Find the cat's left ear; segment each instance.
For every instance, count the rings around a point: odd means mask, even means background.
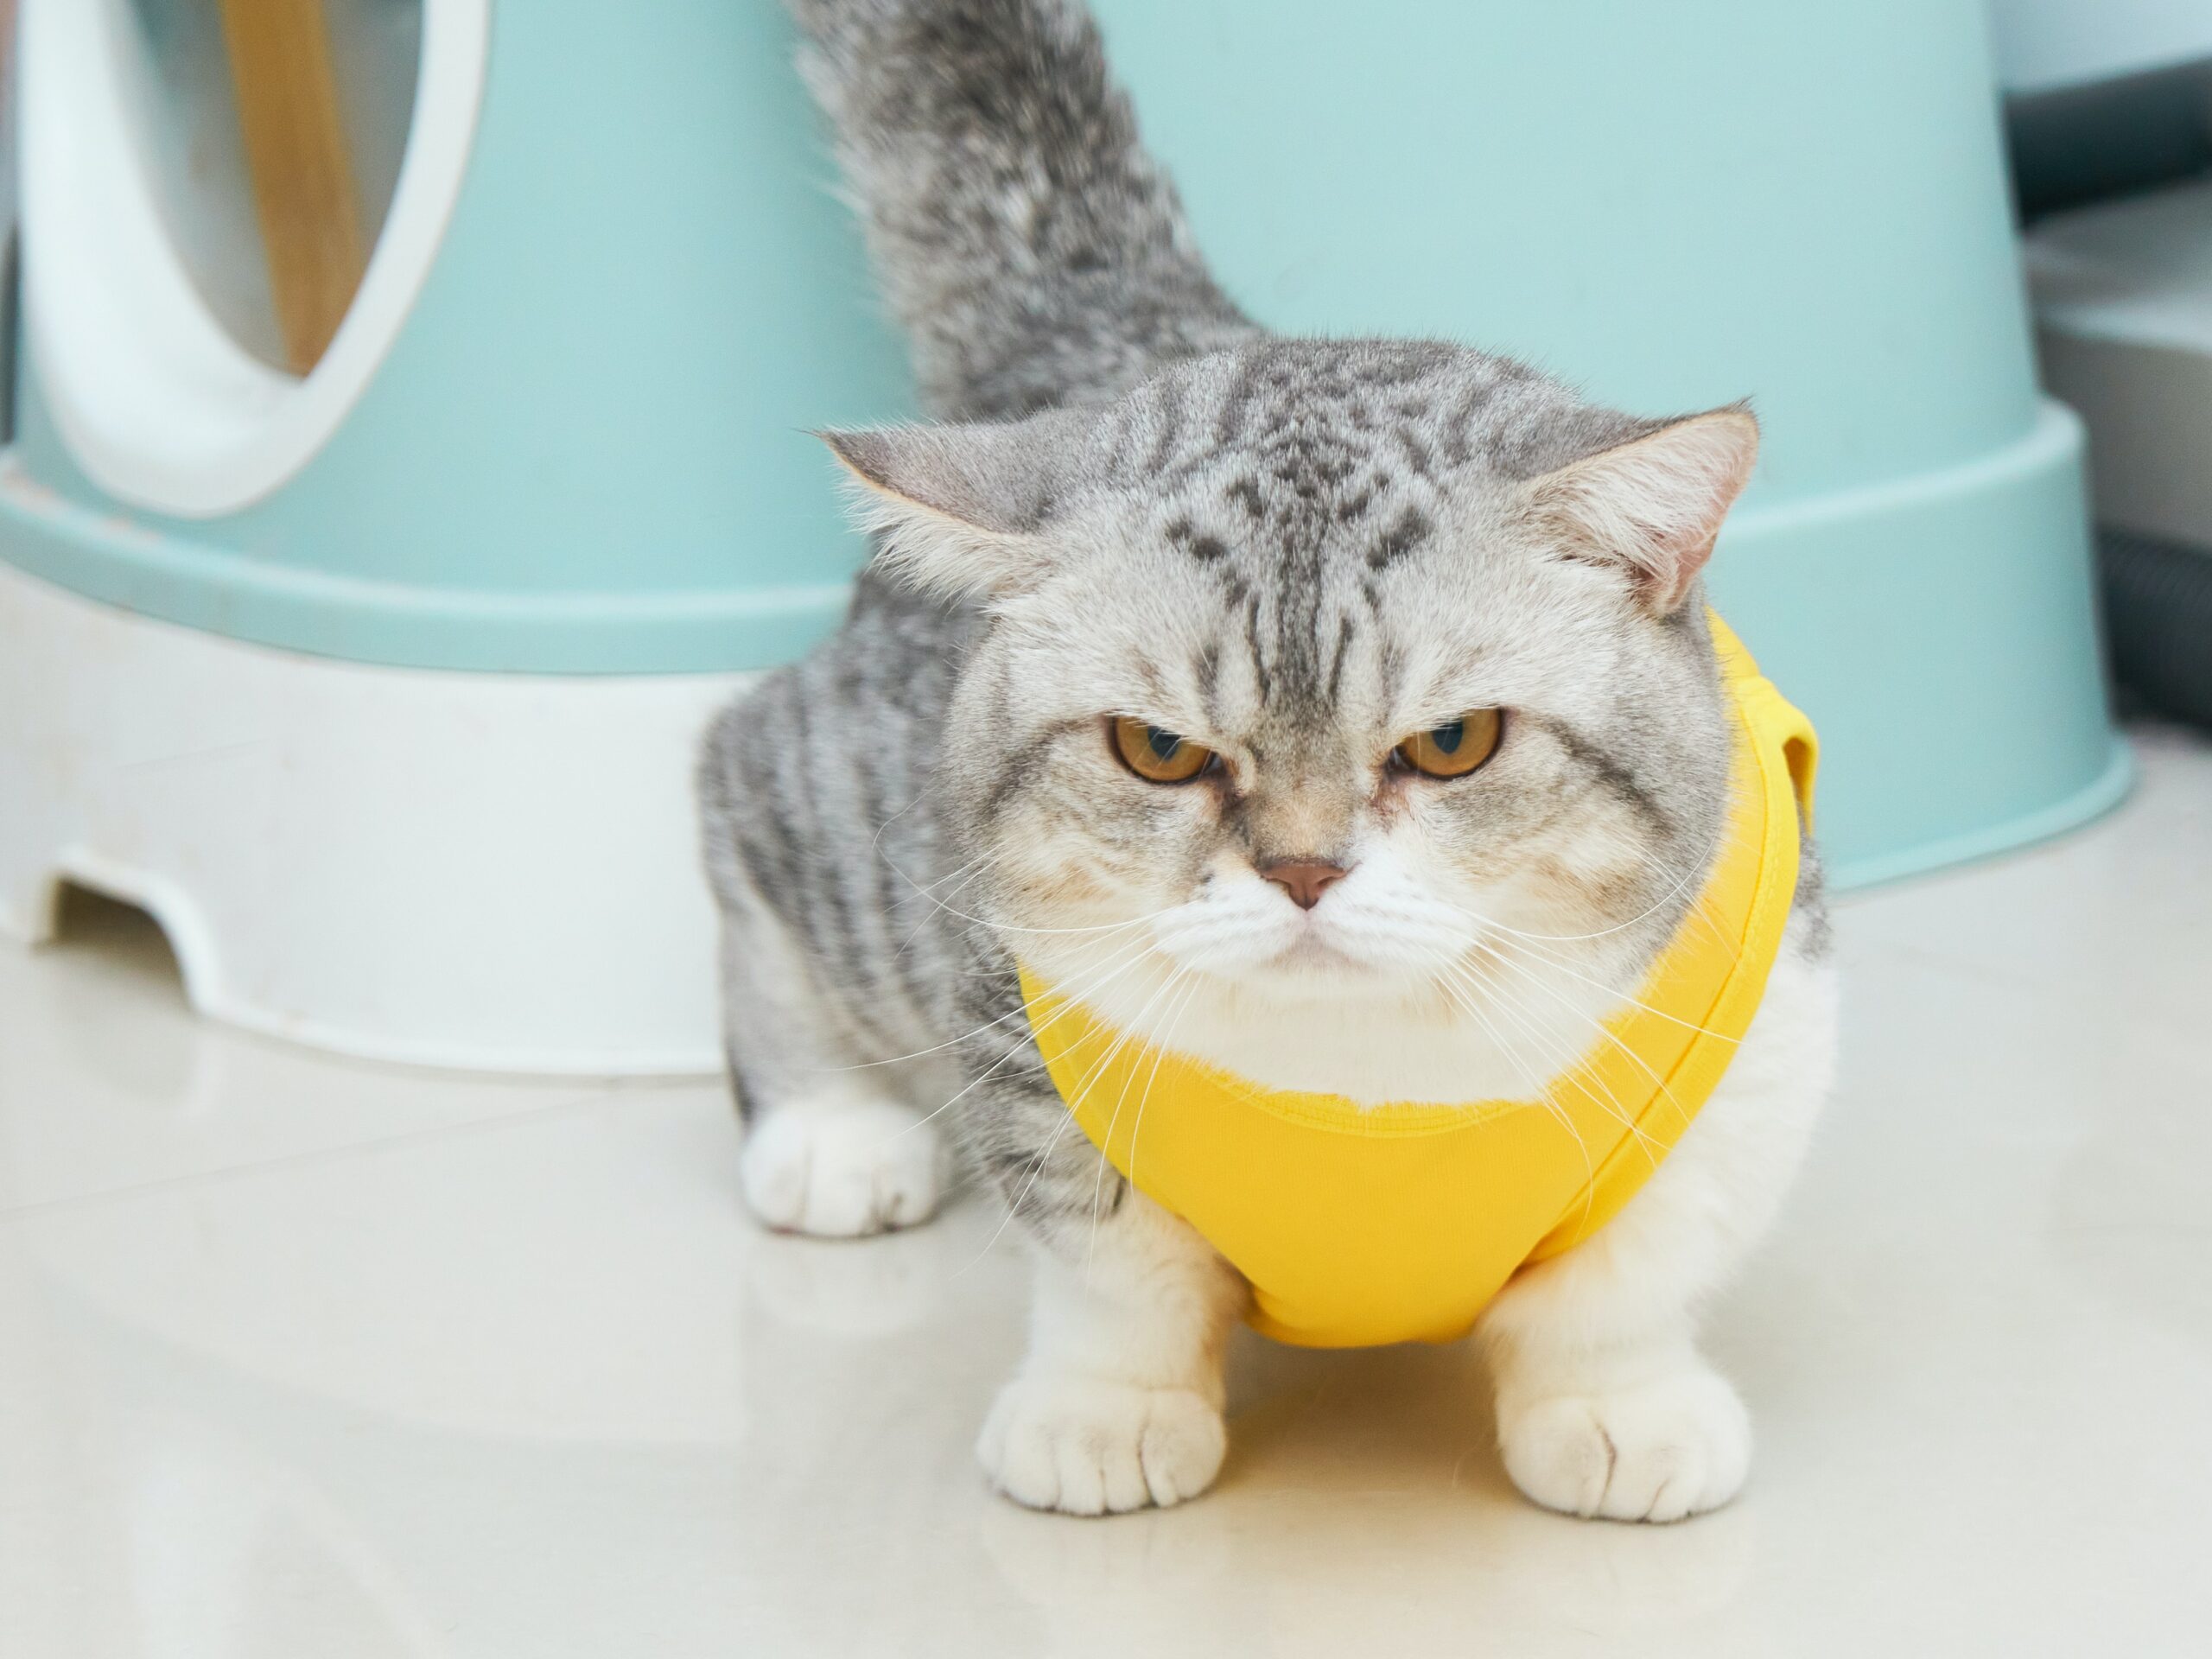
[[[875,565],[900,580],[948,597],[988,599],[1020,592],[1041,579],[1050,566],[1050,550],[1042,531],[1061,493],[1061,481],[1086,423],[1072,411],[1054,410],[1014,423],[963,425],[915,425],[818,433],[851,475],[855,517],[879,539]]]
[[[1526,486],[1528,505],[1542,531],[1566,557],[1615,566],[1628,575],[1643,602],[1663,615],[1681,605],[1710,555],[1726,515],[1748,481],[1758,453],[1758,426],[1747,408],[1736,406],[1693,416],[1535,479]]]

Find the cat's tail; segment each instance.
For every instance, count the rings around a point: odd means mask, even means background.
[[[889,304],[907,332],[922,394],[931,413],[948,418],[1008,417],[1059,403],[1098,401],[1123,391],[1160,362],[1235,344],[1258,333],[1214,283],[1192,240],[1173,186],[1142,148],[1128,99],[1109,79],[1096,25],[1077,0],[788,0],[806,37],[800,68],[833,123],[841,160]]]

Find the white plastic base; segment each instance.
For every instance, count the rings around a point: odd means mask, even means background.
[[[34,944],[53,935],[61,883],[70,880],[143,906],[166,930],[196,1009],[251,1029],[353,1055],[407,1063],[515,1072],[602,1075],[709,1073],[719,1066],[712,906],[698,864],[691,777],[695,744],[707,720],[750,676],[559,677],[446,672],[363,664],[282,652],[151,620],[95,604],[0,563],[0,929]]]

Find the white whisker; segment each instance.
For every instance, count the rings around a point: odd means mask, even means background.
[[[1586,933],[1569,935],[1541,934],[1513,929],[1496,921],[1480,918],[1488,925],[1522,938],[1555,944],[1586,942],[1609,937],[1635,926],[1654,915],[1673,900],[1691,880],[1711,869],[1713,861],[1732,832],[1726,822],[1691,868],[1675,877],[1668,890],[1642,912],[1611,926]],[[1643,861],[1656,868],[1663,877],[1666,868],[1647,856]]]
[[[920,1050],[896,1056],[836,1066],[809,1068],[815,1073],[840,1073],[896,1065],[953,1048],[1027,1013],[1026,1001],[1003,1014],[962,1034]],[[1126,954],[1114,958],[1125,967],[1143,957],[1149,947],[1148,942],[1141,940]],[[1103,988],[1103,982],[1094,980],[1087,988],[1091,992]],[[1064,1000],[1073,1001],[1072,995]]]
[[[1137,1152],[1147,1103],[1176,1028],[1197,996],[1198,988],[1194,980],[1164,1025],[1160,1036],[1154,1044],[1154,1059],[1152,1071],[1148,1076],[1132,1132],[1128,1179],[1132,1187],[1136,1185]]]
[[[950,1276],[957,1278],[978,1264],[989,1254],[1016,1216],[1039,1178],[1063,1136],[1074,1120],[1071,1116],[1063,1119],[1034,1160],[1028,1178],[1019,1194],[1008,1202],[1001,1223],[976,1255]]]
[[[1686,1128],[1692,1117],[1675,1097],[1667,1083],[1633,1046],[1623,1041],[1605,1022],[1584,1014],[1568,999],[1543,984],[1526,966],[1515,963],[1493,947],[1485,947],[1500,964],[1521,974],[1533,986],[1595,1027],[1598,1033],[1635,1064],[1646,1074],[1675,1112],[1681,1125]]]
[[[1098,1139],[1099,1154],[1090,1212],[1090,1236],[1086,1249],[1085,1274],[1087,1282],[1095,1247],[1105,1169],[1113,1134],[1126,1099],[1132,1076],[1125,1077],[1105,1131]],[[1135,1019],[1116,1033],[1101,1067],[1135,1040],[1137,1031],[1154,1006],[1184,979],[1186,970],[1179,969],[1158,987]]]
[[[1595,1181],[1595,1166],[1586,1139],[1565,1107],[1552,1097],[1548,1085],[1538,1090],[1533,1102],[1564,1129],[1577,1147],[1586,1169],[1584,1199],[1586,1214]],[[1475,988],[1470,986],[1464,994],[1440,976],[1433,982],[1449,1001],[1471,1016],[1480,1024],[1494,1046],[1517,1068],[1524,1064],[1482,1010]]]
[[[1513,935],[1510,930],[1501,929],[1531,960],[1616,998],[1622,1006],[1632,1007],[1695,1033],[1733,1044],[1741,1039],[1674,1014],[1620,992],[1609,984],[1570,968],[1554,955]],[[1478,938],[1476,946],[1503,959],[1499,947]]]
[[[1000,1074],[1000,1068],[1020,1052],[1020,1047],[1015,1046],[943,1103],[890,1138],[896,1139],[926,1124],[957,1103],[974,1089]],[[1061,1007],[1033,1030],[1033,1039],[1072,1012],[1079,1004],[1071,997],[1064,1001]],[[1109,978],[1117,978],[1144,959],[1141,951],[1118,968]],[[1026,1003],[1013,1012],[1025,1016],[1029,1013]],[[1103,982],[1093,982],[1090,990],[1103,988]],[[1009,1014],[990,1023],[995,1026],[1013,1016]]]
[[[1541,1024],[1536,1011],[1509,996],[1502,986],[1493,983],[1487,988],[1497,1012],[1510,1020],[1537,1043],[1540,1054],[1557,1070],[1550,1087],[1572,1077],[1585,1066],[1586,1053],[1567,1049],[1562,1039],[1541,1036]],[[1653,1161],[1648,1136],[1605,1081],[1593,1073],[1592,1079],[1607,1097],[1602,1102],[1586,1087],[1584,1094],[1624,1128]],[[1462,966],[1453,969],[1477,995],[1484,989]]]
[[[953,908],[938,899],[887,855],[879,855],[887,867],[944,913],[990,929],[995,932],[1037,936],[1063,936],[1110,932],[1154,920],[1179,907],[1169,905],[1147,914],[1113,923],[1068,927],[1035,927],[1003,923]]]

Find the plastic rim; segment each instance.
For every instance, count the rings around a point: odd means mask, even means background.
[[[92,480],[119,500],[177,517],[207,518],[235,512],[270,494],[304,467],[345,419],[391,346],[434,261],[461,184],[482,99],[489,29],[489,0],[424,0],[420,72],[405,152],[389,210],[353,302],[316,367],[298,378],[253,359],[205,305],[169,240],[127,121],[124,0],[24,0],[20,30],[21,144],[26,327],[48,405],[71,454]]]

